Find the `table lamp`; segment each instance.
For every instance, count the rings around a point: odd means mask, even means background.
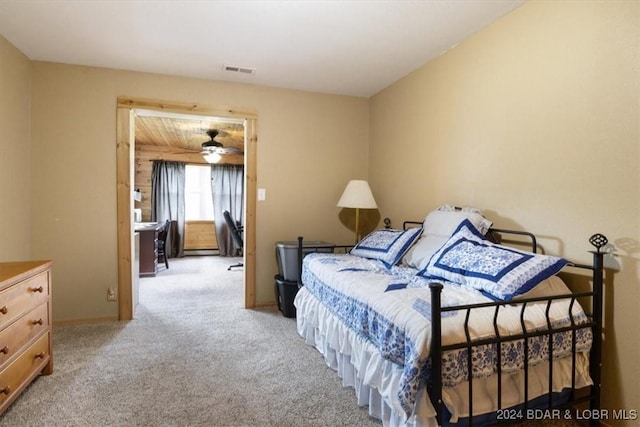
[[[355,242],[359,242],[359,209],[376,209],[377,205],[370,188],[367,182],[363,180],[350,180],[337,204],[337,207],[350,208],[355,208],[356,212],[355,233]]]

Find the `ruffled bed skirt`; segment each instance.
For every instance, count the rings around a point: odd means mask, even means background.
[[[383,421],[384,426],[437,426],[434,416],[436,412],[422,391],[419,395],[413,417],[407,418],[396,396],[403,371],[401,367],[382,358],[374,346],[350,330],[334,316],[311,294],[303,288],[298,293],[295,300],[298,333],[304,338],[306,343],[315,347],[323,355],[327,365],[338,373],[344,385],[355,389],[358,405],[367,406],[370,415]]]
[[[297,294],[295,301],[298,333],[304,338],[306,343],[315,347],[323,356],[328,366],[337,372],[345,386],[354,388],[358,405],[367,407],[370,415],[382,421],[384,426],[436,427],[435,411],[424,389],[419,391],[413,412],[410,416],[406,415],[397,397],[397,393],[403,371],[402,367],[382,358],[379,352],[372,344],[350,330],[303,287]],[[494,412],[497,408],[497,386],[495,378],[473,380],[474,413]],[[460,418],[468,417],[468,383],[463,383],[453,388],[443,390],[443,400],[451,413],[450,422],[454,423]],[[521,403],[523,376],[519,374],[503,375],[503,394],[502,407],[507,408]],[[548,364],[544,363],[529,369],[529,399],[548,393]],[[554,362],[554,372],[553,391],[558,392],[571,385],[571,358]],[[580,353],[576,359],[576,382],[578,388],[592,384],[588,373],[588,357]]]

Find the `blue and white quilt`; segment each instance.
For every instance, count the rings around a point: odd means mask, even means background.
[[[397,394],[402,410],[409,416],[413,411],[419,390],[424,387],[429,375],[429,355],[431,340],[431,293],[426,279],[416,275],[417,269],[397,266],[389,269],[380,262],[347,254],[317,254],[308,254],[303,261],[302,281],[305,287],[300,292],[311,294],[350,330],[374,346],[384,359],[402,367],[403,371]],[[443,386],[452,388],[468,379],[467,349],[446,352],[443,358]],[[491,301],[478,290],[444,282],[442,297],[442,307]],[[442,325],[442,345],[466,342],[464,328],[465,312],[443,312]],[[474,351],[472,371],[474,378],[486,378],[496,372],[497,345],[486,345]],[[495,308],[472,310],[469,323],[472,340],[495,336],[493,323]],[[502,373],[508,373],[522,369],[525,357],[523,340],[516,340],[501,345]],[[498,326],[501,337],[522,333],[520,305],[502,307],[499,311]],[[546,303],[529,303],[525,311],[524,321],[528,331],[547,328]],[[547,337],[529,339],[528,361],[530,367],[548,360],[549,350]],[[549,313],[553,326],[570,324],[569,311],[569,300],[558,300],[551,305]],[[553,357],[557,359],[571,354],[572,344],[571,332],[554,334]],[[585,328],[576,333],[577,352],[588,351],[591,345],[591,329]],[[548,280],[561,295],[570,292],[556,276]],[[577,303],[573,305],[573,319],[579,323],[585,321],[584,313]]]

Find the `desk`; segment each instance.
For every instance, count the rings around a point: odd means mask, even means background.
[[[141,223],[134,223],[134,231],[139,233],[139,255],[140,259],[139,270],[140,277],[152,277],[156,275],[157,271],[157,261],[158,237],[159,231],[163,228],[163,224],[156,222],[143,222]]]

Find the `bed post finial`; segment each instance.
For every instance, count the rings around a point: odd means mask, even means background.
[[[602,252],[601,251],[601,248],[607,245],[608,243],[608,239],[602,234],[598,233],[593,235],[589,238],[589,242],[595,247],[598,253]]]

